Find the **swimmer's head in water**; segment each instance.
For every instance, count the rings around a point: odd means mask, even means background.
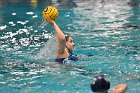
[[[72,37],[68,35],[69,36],[65,36],[66,42],[66,46],[70,52],[71,51],[73,50],[75,45]]]
[[[102,92],[100,93],[104,92],[103,93],[107,91],[110,87],[110,82],[109,81],[105,79],[103,75],[97,75],[99,76],[95,76],[93,79],[93,82],[91,84],[91,88],[93,92]]]

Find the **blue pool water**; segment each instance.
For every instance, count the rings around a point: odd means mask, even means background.
[[[5,0],[0,0],[0,93],[93,93],[90,89],[90,84],[94,75],[100,74],[104,74],[109,79],[111,84],[111,89],[108,91],[111,91],[112,87],[117,84],[124,83],[128,84],[127,93],[140,93],[140,29],[140,0],[13,0],[9,1]],[[45,23],[42,18],[42,11],[47,5],[52,5],[57,7],[59,11],[59,17],[56,21],[57,23],[65,34],[69,34],[73,36],[76,46],[74,53],[80,57],[80,60],[76,62],[72,62],[64,65],[55,64],[49,60],[55,58],[55,50],[57,42],[56,38],[54,36],[54,32],[53,28]]]

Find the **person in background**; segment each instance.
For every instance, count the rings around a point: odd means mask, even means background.
[[[77,61],[78,59],[78,57],[77,56],[73,56],[72,52],[74,48],[75,45],[73,40],[72,36],[65,36],[64,34],[56,23],[56,22],[52,20],[49,18],[48,19],[47,17],[46,22],[53,26],[54,30],[55,30],[58,41],[57,54],[57,59],[56,57],[55,61],[61,63],[65,63],[65,59],[67,58],[68,60]]]
[[[93,82],[91,84],[91,90],[96,93],[108,93],[108,91],[110,88],[110,82],[106,79],[105,79],[103,75],[97,75],[99,76],[95,76],[93,79]],[[127,89],[127,85],[125,84],[120,84],[115,86],[114,85],[112,92],[110,93],[125,93],[126,89]]]

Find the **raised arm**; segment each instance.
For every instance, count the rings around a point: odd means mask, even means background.
[[[58,48],[58,53],[61,53],[59,54],[64,53],[64,50],[66,46],[65,41],[66,43],[65,38],[65,36],[63,32],[61,31],[59,27],[55,22],[55,21],[52,20],[48,18],[49,19],[46,19],[47,22],[52,25],[56,33],[57,38],[59,43]]]
[[[127,88],[127,84],[119,84],[115,86],[114,85],[112,92],[110,93],[125,93],[125,92]]]

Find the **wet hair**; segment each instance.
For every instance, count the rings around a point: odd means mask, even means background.
[[[70,37],[72,36],[68,35],[66,36],[65,37],[66,41],[68,41],[69,37]]]

